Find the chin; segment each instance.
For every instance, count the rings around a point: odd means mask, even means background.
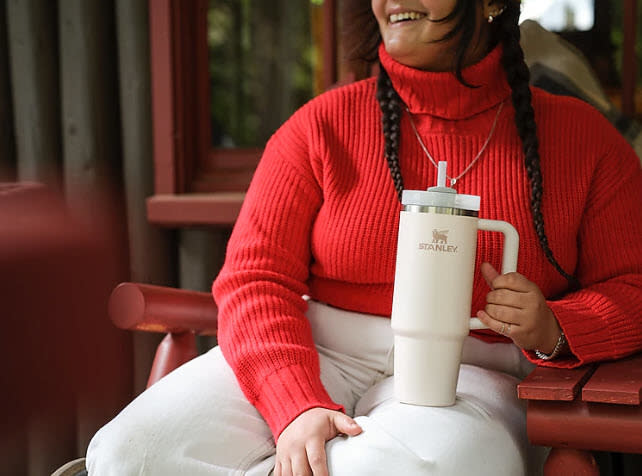
[[[386,50],[391,57],[397,62],[406,66],[418,69],[426,70],[430,70],[431,68],[430,64],[426,64],[426,60],[424,59],[418,58],[411,52],[406,49],[400,48],[390,48],[386,47]]]
[[[417,41],[411,42],[406,39],[392,38],[385,39],[384,43],[387,53],[398,62],[407,66],[425,70],[438,70],[442,65],[444,58],[444,43],[427,43],[427,41]]]
[[[409,45],[408,42],[403,42],[392,40],[384,42],[385,48],[389,55],[398,62],[407,66],[422,70],[438,72],[443,71],[450,71],[452,68],[452,60],[454,53],[447,49],[447,45],[440,43],[425,44],[421,42],[417,45]]]
[[[413,57],[413,49],[408,47],[408,45],[404,42],[400,42],[393,40],[385,42],[385,48],[388,54],[394,59],[399,62],[404,64]]]

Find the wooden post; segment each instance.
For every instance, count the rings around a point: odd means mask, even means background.
[[[116,19],[119,65],[123,168],[128,225],[130,276],[131,281],[154,284],[175,285],[170,231],[151,225],[147,222],[145,200],[154,194],[151,103],[148,0],[116,0]],[[136,394],[144,390],[157,346],[162,335],[136,333],[134,337],[134,390]]]
[[[113,7],[110,3],[97,0],[66,0],[59,3],[59,25],[64,156],[65,190],[69,205],[76,215],[88,223],[100,218],[96,214],[104,202],[97,192],[109,187],[118,186],[116,174],[120,157],[120,143],[118,123],[118,103],[116,50]]]
[[[120,178],[121,160],[119,117],[119,109],[114,2],[101,0],[66,0],[58,2],[58,23],[60,52],[62,121],[64,152],[65,191],[68,207],[74,218],[92,232],[96,240],[104,244],[114,270],[101,284],[108,293],[121,281],[128,280],[128,249],[126,224]],[[88,367],[94,371],[86,380],[86,393],[79,403],[79,446],[83,446],[98,428],[111,419],[123,399],[131,400],[132,375],[131,334],[116,330],[107,322],[114,334],[101,330],[105,316],[97,312],[86,317],[87,339],[78,344],[88,353]],[[103,270],[95,269],[95,274],[102,277]]]
[[[59,189],[61,183],[59,167],[61,157],[59,96],[56,26],[53,20],[56,16],[56,3],[48,0],[8,0],[7,5],[7,17],[11,76],[12,81],[17,153],[17,171],[19,179],[44,182],[55,189]]]
[[[176,144],[178,133],[176,125],[176,106],[174,102],[174,92],[177,80],[174,76],[173,58],[172,51],[174,37],[172,19],[172,0],[149,0],[149,11],[150,19],[149,24],[151,40],[150,49],[152,74],[153,113],[155,168],[155,193],[175,193],[182,190],[177,188],[177,159]]]

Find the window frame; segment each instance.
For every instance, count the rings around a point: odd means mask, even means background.
[[[170,227],[201,225],[231,225],[236,220],[248,185],[262,153],[263,148],[214,148],[210,145],[209,84],[207,34],[207,18],[208,0],[149,0],[151,77],[154,159],[154,195],[147,199],[147,216],[150,223]],[[336,0],[325,0],[322,12],[322,86],[325,90],[337,82]]]

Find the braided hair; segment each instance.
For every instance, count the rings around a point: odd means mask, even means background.
[[[384,137],[384,154],[388,164],[395,188],[400,201],[404,187],[400,169],[399,160],[400,122],[402,107],[402,101],[393,87],[387,73],[383,67],[381,67],[377,83],[377,100],[382,111],[382,125]]]
[[[531,187],[530,205],[533,217],[533,224],[541,247],[547,259],[554,267],[568,282],[572,289],[580,288],[577,278],[566,272],[555,258],[549,244],[545,231],[544,220],[541,208],[543,191],[543,184],[540,164],[539,145],[533,108],[531,101],[531,91],[529,86],[530,72],[524,60],[524,55],[520,43],[520,31],[518,23],[520,11],[519,2],[509,1],[505,11],[498,18],[497,26],[503,47],[502,65],[512,92],[511,97],[515,112],[515,123],[522,143],[526,171]]]
[[[529,86],[530,75],[520,44],[520,31],[518,23],[520,8],[520,0],[506,0],[505,9],[491,25],[491,44],[501,43],[503,47],[502,65],[512,92],[511,97],[515,112],[515,122],[522,144],[525,167],[531,188],[530,204],[534,228],[540,245],[548,261],[568,282],[571,289],[580,288],[576,277],[566,272],[557,261],[550,247],[545,229],[542,207],[543,185],[536,125]],[[382,125],[385,142],[384,152],[399,200],[404,187],[399,165],[400,120],[403,102],[395,90],[385,69],[380,64],[376,97],[382,112]],[[343,33],[348,37],[363,39],[345,43],[354,45],[347,58],[373,62],[377,57],[377,47],[382,40],[373,14],[364,15],[365,2],[360,1],[360,11],[355,2],[345,0],[350,9],[345,15],[351,28]],[[454,21],[454,26],[440,41],[448,40],[461,33],[455,52],[454,68],[456,77],[461,83],[471,87],[462,76],[463,61],[473,39],[474,26],[478,20],[478,0],[458,0],[452,12],[444,18],[431,21],[439,22]],[[372,34],[366,41],[363,32]]]

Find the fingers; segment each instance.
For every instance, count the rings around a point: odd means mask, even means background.
[[[306,451],[299,451],[293,454],[291,461],[291,466],[292,474],[298,476],[312,476],[312,470],[309,463]]]
[[[491,329],[498,333],[512,338],[515,332],[519,330],[519,324],[512,322],[507,322],[496,319],[488,314],[485,310],[481,310],[477,312],[477,317],[485,324]]]
[[[336,412],[333,418],[333,422],[337,432],[345,434],[351,436],[355,436],[361,433],[362,431],[361,427],[350,417],[342,413]]]
[[[492,304],[487,304],[483,310],[492,318],[500,322],[515,324],[519,324],[523,321],[523,317],[525,313],[520,309],[512,307]]]
[[[274,476],[291,476],[295,475],[316,476],[328,476],[327,462],[325,450],[325,441],[320,439],[309,442],[305,448],[299,448],[295,451],[281,458],[277,458],[274,471]]]
[[[281,462],[277,462],[277,464],[279,468],[279,472],[277,474],[276,467],[275,468],[275,476],[293,476],[291,464],[289,459],[285,459]]]
[[[325,449],[325,441],[318,439],[308,443],[303,451],[298,451],[290,456],[292,458],[285,458],[276,462],[274,473],[275,476],[290,476],[294,475],[319,476],[328,476],[327,459]]]
[[[518,292],[532,292],[536,287],[533,283],[517,272],[513,272],[504,274],[500,274],[490,263],[484,262],[481,266],[481,273],[487,283],[492,290],[506,289]]]
[[[481,273],[483,277],[491,289],[494,289],[493,282],[500,274],[490,263],[484,262],[481,266]]]
[[[492,291],[487,294],[486,299],[487,303],[501,306],[505,306],[518,309],[522,309],[524,306],[524,301],[529,298],[524,293],[505,289],[497,289]]]
[[[484,278],[492,289],[487,295],[487,303],[484,310],[478,311],[477,316],[483,323],[496,332],[510,338],[515,344],[524,349],[543,348],[542,345],[548,345],[556,339],[559,334],[557,321],[538,285],[516,272],[500,275],[489,263],[483,263],[481,270]]]
[[[314,476],[328,476],[327,459],[325,449],[325,442],[321,441],[316,441],[310,443],[306,448],[308,462]]]
[[[325,448],[325,442],[335,437],[340,433],[352,436],[359,434],[362,430],[354,420],[343,413],[338,411],[317,407],[305,411],[297,417],[286,427],[277,440],[276,451],[277,460],[274,472],[275,476],[312,475],[328,476]]]

